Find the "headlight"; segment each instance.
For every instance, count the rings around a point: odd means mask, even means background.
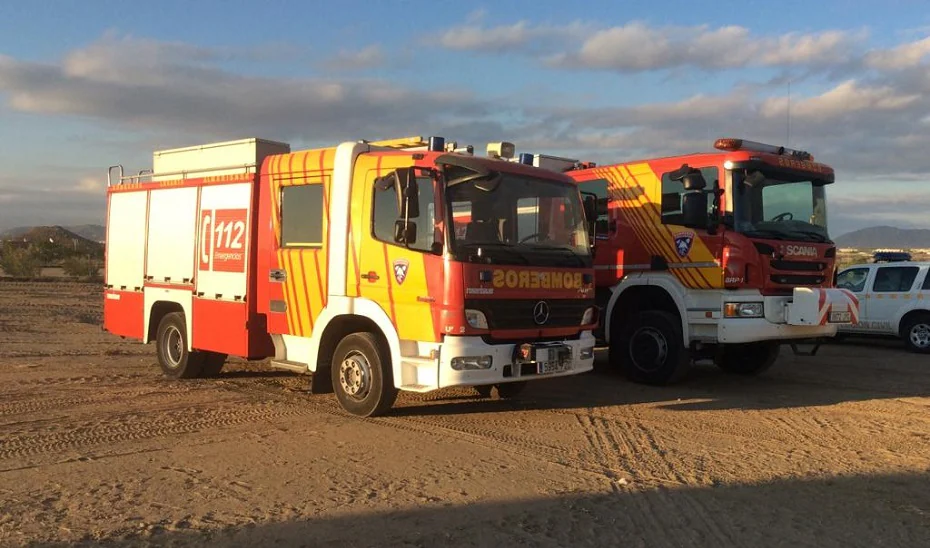
[[[597,317],[597,307],[589,307],[584,313],[581,321],[581,325],[588,325],[592,324],[596,321]]]
[[[481,329],[488,329],[487,319],[484,313],[478,310],[470,309],[466,309],[465,312],[466,319],[468,323],[472,328]]]
[[[453,370],[461,371],[462,370],[472,370],[489,369],[492,364],[492,356],[474,356],[456,357],[451,360],[451,366]]]
[[[746,302],[744,303],[725,303],[724,311],[727,318],[755,318],[764,317],[763,302]]]

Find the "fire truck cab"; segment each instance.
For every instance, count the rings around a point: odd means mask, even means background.
[[[515,396],[527,381],[581,373],[593,369],[596,318],[592,265],[582,200],[572,180],[565,175],[507,161],[513,145],[491,147],[490,157],[480,157],[439,137],[345,143],[333,147],[292,152],[288,144],[255,138],[154,152],[153,169],[126,176],[121,165],[111,167],[107,196],[108,218],[104,328],[114,334],[154,343],[163,373],[174,378],[218,375],[229,355],[256,360],[271,358],[272,367],[312,374],[312,391],[333,392],[344,409],[361,417],[381,414],[391,407],[399,390],[426,392],[452,386],[473,386],[486,395],[494,386],[501,397]],[[457,227],[451,211],[466,211],[471,221]]]
[[[681,378],[695,358],[710,358],[727,373],[758,374],[776,361],[781,344],[816,340],[836,335],[838,326],[857,322],[859,302],[851,292],[835,288],[835,248],[827,232],[826,187],[834,182],[833,168],[814,161],[810,153],[741,139],[717,139],[716,151],[598,166],[585,166],[564,158],[560,169],[576,181],[595,214],[589,221],[595,258],[597,299],[603,319],[598,335],[610,345],[608,367],[618,367],[632,380],[663,385]],[[542,161],[527,157],[526,162],[537,166]]]

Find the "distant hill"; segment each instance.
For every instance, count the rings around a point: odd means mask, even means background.
[[[46,264],[74,255],[88,255],[103,258],[104,244],[94,240],[86,238],[61,226],[41,226],[29,228],[25,232],[21,230],[6,238],[16,247],[34,249],[38,251],[41,258]]]
[[[95,242],[104,242],[106,235],[106,230],[104,226],[93,224],[87,224],[85,225],[80,225],[64,227],[57,227],[85,239]],[[18,227],[0,232],[0,239],[20,238],[24,235],[37,228],[50,228],[48,227]]]
[[[65,227],[67,230],[85,238],[97,242],[103,242],[106,237],[106,229],[103,225],[89,224],[84,225],[78,225]]]
[[[930,230],[924,229],[903,229],[887,226],[876,226],[858,230],[839,236],[834,239],[838,247],[867,249],[882,248],[899,248],[903,249],[920,248],[930,248]]]

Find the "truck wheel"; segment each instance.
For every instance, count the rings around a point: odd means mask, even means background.
[[[767,370],[775,363],[780,351],[780,343],[770,342],[722,345],[718,354],[715,358],[715,364],[727,373],[742,375],[757,375]]]
[[[201,376],[206,377],[214,377],[219,375],[223,368],[227,359],[227,354],[212,352],[204,352],[204,362],[202,367]]]
[[[176,379],[181,378],[194,378],[201,375],[204,359],[203,353],[195,351],[188,351],[188,346],[184,313],[174,312],[165,315],[160,322],[157,332],[156,341],[158,362],[163,372],[167,377]]]
[[[381,415],[391,408],[397,396],[397,389],[394,387],[389,352],[373,333],[364,332],[351,334],[342,339],[335,350],[331,369],[333,389],[337,399],[343,409],[352,414],[363,417],[371,417]]]
[[[930,314],[918,314],[909,319],[902,330],[902,337],[909,351],[920,353],[930,353]]]
[[[626,377],[635,382],[659,385],[674,383],[684,376],[691,364],[689,354],[682,341],[683,337],[680,323],[677,317],[665,311],[647,310],[634,315],[618,327],[616,335],[611,337],[611,343],[609,348],[610,362],[618,364]]]

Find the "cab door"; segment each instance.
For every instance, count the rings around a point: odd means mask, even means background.
[[[714,207],[714,191],[718,188],[721,170],[716,165],[706,166],[692,165],[691,168],[699,170],[706,183],[706,188],[694,191],[686,190],[681,181],[675,180],[672,175],[682,166],[678,165],[664,165],[660,178],[659,215],[657,231],[666,251],[665,258],[673,272],[685,286],[698,289],[723,288],[723,271],[720,265],[724,235],[722,228],[711,235],[706,228],[688,226],[684,225],[684,211],[689,201],[703,194],[706,198],[706,213],[709,220]]]
[[[416,192],[410,198],[412,203],[405,217],[398,199],[397,183],[388,181],[394,177],[392,169],[369,169],[364,176],[365,189],[362,244],[359,260],[360,296],[379,303],[397,329],[401,340],[428,342],[438,341],[438,309],[442,302],[443,260],[435,251],[439,250],[443,241],[439,221],[441,209],[434,179],[422,171],[415,172]],[[398,226],[398,220],[406,220],[409,228],[406,235]]]
[[[917,293],[913,287],[919,270],[918,266],[895,266],[890,265],[877,267],[871,287],[869,298],[868,313],[875,331],[884,334],[897,334],[897,320],[900,316],[901,309],[910,305],[911,299],[916,299]]]

